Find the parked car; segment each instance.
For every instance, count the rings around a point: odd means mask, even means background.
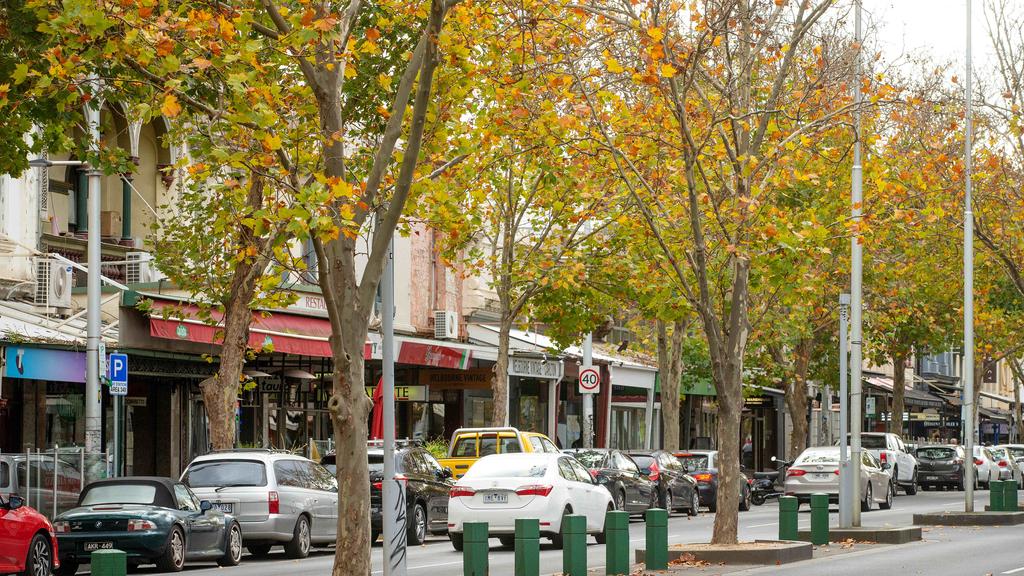
[[[56,494],[58,510],[63,511],[75,507],[81,490],[81,475],[78,462],[70,462],[62,455],[55,461],[51,454],[40,458],[33,457],[29,467],[26,455],[6,454],[0,457],[0,496],[18,495],[28,499],[37,508],[48,511],[52,510],[54,493]],[[28,485],[30,480],[31,490]]]
[[[443,468],[431,454],[421,447],[409,444],[399,444],[395,450],[395,480],[401,482],[405,488],[407,539],[408,545],[421,545],[429,534],[443,534],[447,532],[449,493],[452,483],[450,470]],[[384,455],[382,448],[370,447],[368,451],[371,491],[371,542],[375,542],[383,530],[382,498]]]
[[[1010,457],[1017,464],[1017,468],[1021,470],[1022,474],[1024,474],[1024,444],[1001,444],[996,447],[1005,449]],[[1018,485],[1021,486],[1023,478],[1018,477]]]
[[[572,514],[586,516],[586,529],[602,545],[605,541],[605,514],[615,508],[611,495],[605,487],[598,484],[583,465],[573,457],[559,453],[492,454],[481,459],[450,489],[448,528],[450,541],[456,550],[463,550],[463,527],[466,522],[487,522],[489,534],[498,538],[504,547],[514,547],[515,518],[539,518],[541,535],[550,539],[558,549],[563,545],[563,517]]]
[[[796,496],[801,504],[809,502],[812,494],[817,493],[828,494],[830,502],[838,502],[839,488],[839,447],[812,447],[805,450],[786,471],[785,490],[786,495]],[[879,463],[869,451],[865,450],[862,454],[861,471],[861,510],[870,510],[876,503],[883,509],[891,509],[895,493],[895,486],[891,480],[889,463]]]
[[[59,544],[60,567],[57,574],[74,575],[80,563],[88,562],[92,551],[109,549],[125,551],[130,566],[155,563],[160,571],[175,572],[182,570],[186,561],[215,561],[222,566],[238,565],[242,555],[242,534],[238,522],[232,517],[213,507],[209,501],[201,500],[184,484],[173,479],[160,477],[126,477],[101,480],[87,485],[80,496],[77,507],[57,516],[53,525]]]
[[[898,434],[865,432],[861,434],[861,445],[864,450],[870,452],[879,463],[890,465],[893,481],[909,495],[916,495],[918,484],[918,463]]]
[[[647,509],[659,507],[659,494],[656,484],[641,472],[636,462],[628,455],[618,450],[598,449],[570,449],[563,452],[572,455],[583,464],[598,483],[606,488],[612,495],[616,510],[621,510],[633,513],[644,513]]]
[[[918,483],[923,488],[942,486],[953,487],[961,491],[965,488],[966,476],[966,453],[964,447],[959,445],[930,445],[918,447],[916,454],[919,463]]]
[[[34,509],[25,505],[21,496],[13,495],[6,498],[0,496],[0,573],[21,573],[33,576],[47,576],[60,567],[58,557],[58,543],[52,525],[44,516]]]
[[[507,427],[505,428],[465,428],[456,430],[449,445],[448,457],[438,460],[442,466],[451,470],[454,478],[461,478],[479,458],[494,454],[533,452],[546,453],[560,453],[553,442],[541,433],[520,431],[515,428]]]
[[[674,454],[681,463],[688,474],[696,480],[699,494],[700,504],[707,507],[710,512],[716,512],[717,508],[718,478],[718,450],[692,450],[687,452],[678,452]],[[750,510],[751,498],[751,492],[749,479],[746,474],[740,472],[740,485],[739,510],[744,511]]]
[[[999,469],[994,457],[986,447],[974,445],[974,462],[976,470],[978,484],[988,488],[992,480],[1000,480]]]
[[[297,455],[263,449],[242,449],[217,452],[198,457],[189,464],[181,478],[199,497],[210,501],[214,507],[235,517],[241,526],[245,546],[256,558],[268,554],[272,546],[283,545],[286,555],[291,558],[307,557],[312,545],[334,543],[336,539],[338,494],[336,478],[317,463]]]
[[[700,498],[696,480],[688,474],[680,461],[667,451],[661,450],[653,451],[632,451],[628,453],[640,468],[640,472],[648,477],[658,487],[660,506],[668,511],[670,515],[674,510],[683,509],[691,516],[697,515],[700,504]]]
[[[1019,486],[1024,485],[1021,466],[1017,463],[1010,450],[1006,447],[998,446],[988,448],[996,464],[1000,471],[1000,480],[1016,480]]]

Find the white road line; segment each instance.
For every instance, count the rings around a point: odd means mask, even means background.
[[[1013,569],[1002,573],[1002,574],[1006,575],[1013,574],[1021,572],[1024,572],[1024,567],[1020,567],[1020,568]]]
[[[744,528],[757,528],[764,527],[773,526],[777,525],[777,521],[772,523],[747,526]]]
[[[410,566],[406,569],[409,571],[438,567],[456,565],[460,565],[464,562],[460,561],[449,562],[415,566]],[[377,570],[372,572],[375,574],[383,574],[383,570]]]

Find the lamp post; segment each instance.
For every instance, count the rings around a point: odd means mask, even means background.
[[[851,304],[850,381],[850,433],[849,437],[851,457],[849,488],[850,497],[845,501],[852,506],[849,517],[853,527],[861,526],[860,501],[861,444],[862,412],[862,311],[863,306],[862,281],[862,254],[860,230],[863,198],[862,191],[861,125],[860,121],[862,61],[861,0],[857,0],[855,16],[856,42],[856,77],[853,85],[855,106],[854,111],[854,126],[855,134],[851,200],[851,219],[854,229],[851,241]]]
[[[972,175],[972,59],[971,51],[972,13],[971,0],[966,0],[966,81],[965,90],[966,108],[964,161],[965,167],[964,248],[964,355],[963,367],[964,399],[962,404],[963,436],[968,459],[973,458],[975,426],[974,417],[974,349],[973,248]],[[974,466],[965,466],[965,512],[974,512]]]

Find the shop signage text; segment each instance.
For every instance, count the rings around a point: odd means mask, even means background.
[[[408,401],[421,402],[426,401],[426,388],[423,386],[401,386],[397,385],[394,387],[395,393],[395,399],[398,401]],[[376,387],[368,386],[364,388],[368,396],[372,398]]]
[[[555,359],[547,360],[517,357],[514,356],[510,358],[508,372],[509,376],[513,376],[557,380],[562,380],[564,367],[561,359]]]

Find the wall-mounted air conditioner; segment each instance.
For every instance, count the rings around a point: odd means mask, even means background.
[[[152,254],[146,252],[128,252],[126,255],[126,284],[133,284],[157,282],[167,277],[156,267]]]
[[[449,310],[436,310],[434,313],[434,334],[436,339],[454,340],[458,338],[459,330],[457,313]]]
[[[34,305],[49,308],[71,308],[71,291],[73,283],[72,267],[68,264],[52,258],[41,258],[36,260],[36,286],[34,294]]]

